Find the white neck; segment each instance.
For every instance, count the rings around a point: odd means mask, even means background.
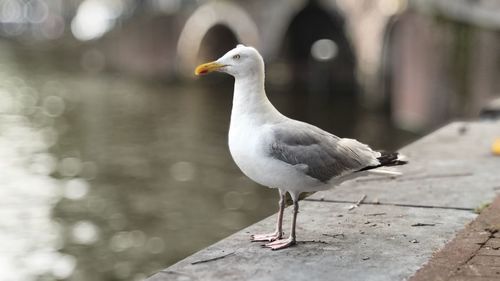
[[[233,105],[231,117],[232,121],[246,117],[252,118],[254,122],[263,123],[267,120],[272,120],[282,116],[274,107],[267,98],[264,87],[264,74],[263,71],[259,73],[252,73],[251,75],[243,77],[236,77],[233,96]]]

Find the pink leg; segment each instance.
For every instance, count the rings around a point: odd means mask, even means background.
[[[265,244],[264,247],[270,248],[273,250],[277,250],[287,248],[291,246],[296,244],[296,236],[295,232],[296,226],[296,220],[298,212],[299,207],[298,200],[297,196],[291,196],[294,201],[293,217],[292,224],[291,232],[290,236],[286,239],[279,239],[274,241],[270,243]]]
[[[283,233],[282,229],[283,215],[285,206],[286,192],[285,192],[280,189],[279,190],[280,195],[279,206],[279,210],[277,223],[275,232],[266,234],[261,234],[251,235],[251,241],[254,242],[262,241],[271,242],[282,238]]]

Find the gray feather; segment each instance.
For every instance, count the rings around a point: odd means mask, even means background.
[[[376,159],[380,154],[372,150],[367,146],[351,139],[342,139],[338,137],[309,124],[290,120],[292,122],[281,123],[273,127],[273,139],[270,149],[270,156],[274,158],[292,165],[296,166],[306,174],[322,182],[326,182],[335,177],[359,170],[367,166],[379,163]]]

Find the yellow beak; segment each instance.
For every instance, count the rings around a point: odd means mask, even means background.
[[[214,61],[215,62],[211,62],[199,65],[200,66],[197,66],[194,72],[195,75],[202,75],[207,74],[211,72],[215,71],[225,66],[225,65],[218,63]]]

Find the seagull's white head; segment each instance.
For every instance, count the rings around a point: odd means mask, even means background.
[[[241,78],[254,75],[259,75],[264,73],[264,62],[262,57],[256,49],[252,47],[248,47],[240,44],[237,47],[229,51],[218,60],[200,65],[195,70],[195,74],[200,75],[207,74],[214,71],[224,72],[233,76],[236,78]]]

